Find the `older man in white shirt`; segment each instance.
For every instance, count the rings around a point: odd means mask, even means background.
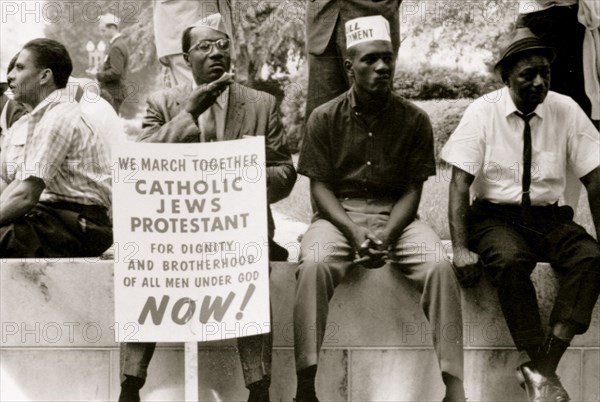
[[[587,189],[596,232],[600,234],[600,135],[583,111],[571,98],[548,90],[554,49],[545,46],[527,27],[516,30],[496,67],[507,87],[474,101],[466,111],[459,125],[442,151],[442,158],[453,166],[450,194],[449,217],[453,244],[455,272],[463,286],[473,285],[478,279],[484,266],[497,288],[500,304],[517,349],[530,361],[518,366],[517,373],[530,400],[540,402],[566,402],[570,399],[555,373],[560,360],[575,335],[584,333],[589,327],[592,312],[600,291],[600,247],[597,241],[572,220],[574,211],[568,206],[558,206],[558,200],[564,191],[567,168],[574,172]],[[530,276],[538,260],[548,261],[556,271],[561,273],[562,279],[549,324],[551,332],[545,337],[537,303],[536,294]],[[470,207],[470,190],[475,200]]]

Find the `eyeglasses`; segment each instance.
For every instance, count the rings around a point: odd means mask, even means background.
[[[208,54],[208,53],[212,52],[213,46],[222,51],[227,51],[230,47],[230,39],[220,39],[215,41],[207,40],[200,40],[190,48],[190,52],[196,50],[204,54]]]

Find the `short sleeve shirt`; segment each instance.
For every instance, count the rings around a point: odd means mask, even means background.
[[[347,92],[319,107],[312,112],[309,120],[299,159],[298,172],[312,179],[327,183],[338,196],[346,194],[363,194],[367,197],[377,198],[381,196],[400,197],[412,183],[421,183],[435,173],[432,128],[427,113],[394,93],[370,126],[361,115],[361,108],[357,101],[352,88]]]
[[[517,114],[517,109],[506,87],[475,100],[466,110],[458,126],[442,150],[441,159],[475,176],[471,189],[476,198],[500,204],[520,204],[522,196],[523,136],[525,123]],[[549,205],[558,201],[565,189],[567,168],[570,168],[580,179],[600,165],[600,135],[587,116],[571,98],[549,91],[545,101],[538,105],[530,122],[532,143],[532,162],[530,196],[532,205]]]
[[[57,90],[52,93],[30,113],[23,117],[12,126],[5,140],[1,158],[2,166],[2,176],[9,182],[16,180],[25,180],[30,177],[37,177],[44,181],[45,187],[39,201],[56,202],[66,201],[86,205],[99,205],[111,208],[111,182],[110,161],[101,139],[82,118],[79,104],[67,94],[66,90]]]

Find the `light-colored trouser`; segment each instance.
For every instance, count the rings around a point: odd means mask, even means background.
[[[237,338],[237,343],[244,379],[246,386],[263,379],[270,381],[271,373],[272,337],[271,333],[266,334]],[[121,382],[125,381],[125,376],[134,376],[145,380],[147,376],[147,370],[156,345],[155,343],[120,343]]]
[[[421,292],[420,305],[433,329],[433,342],[441,370],[461,379],[463,378],[463,356],[461,298],[459,286],[450,264],[442,253],[443,247],[435,247],[440,241],[434,231],[417,219],[406,227],[396,244],[390,263],[395,268],[401,271],[413,286]],[[297,371],[317,364],[326,328],[329,302],[333,295],[335,288],[349,271],[358,267],[352,263],[355,253],[345,236],[328,220],[318,219],[312,223],[302,240],[294,307],[294,330],[296,366]],[[392,200],[339,199],[352,221],[373,231],[383,229],[388,220],[393,204]],[[442,337],[443,329],[456,328],[457,336]],[[316,330],[316,336],[304,336],[311,333]]]

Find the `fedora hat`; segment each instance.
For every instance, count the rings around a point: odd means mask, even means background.
[[[529,28],[518,28],[512,33],[502,50],[501,55],[494,67],[495,72],[500,72],[505,67],[513,63],[521,57],[527,54],[534,53],[540,53],[545,55],[551,64],[554,60],[556,53],[553,47],[545,46],[537,36],[533,34]]]

